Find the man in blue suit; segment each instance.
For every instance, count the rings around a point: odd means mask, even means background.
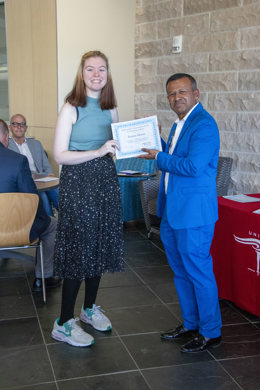
[[[22,192],[23,193],[34,193],[38,194],[38,192],[32,177],[27,158],[21,154],[15,152],[8,149],[9,133],[7,124],[0,118],[0,193]],[[32,241],[39,237],[42,241],[44,261],[44,272],[46,288],[56,287],[60,284],[60,280],[53,278],[53,258],[54,244],[56,232],[56,227],[57,223],[55,218],[47,216],[42,203],[41,198],[39,198],[39,203],[35,219],[30,232],[30,240]],[[33,291],[42,291],[41,269],[40,262],[36,262],[35,273],[36,277],[33,286]]]
[[[219,150],[220,144],[218,127],[214,119],[203,107],[198,101],[199,93],[195,79],[190,75],[182,73],[172,75],[167,81],[166,86],[168,100],[171,108],[178,116],[171,131],[167,144],[162,141],[163,147],[163,152],[152,149],[141,149],[147,153],[140,158],[152,159],[156,158],[158,169],[162,170],[162,175],[157,204],[157,215],[162,218],[160,227],[161,237],[166,253],[169,264],[174,272],[174,280],[180,303],[183,320],[182,325],[161,334],[161,339],[170,340],[189,336],[190,340],[181,347],[181,351],[189,353],[201,352],[212,346],[217,347],[221,341],[221,317],[218,299],[218,292],[213,270],[212,258],[210,254],[210,249],[218,214],[216,179]]]
[[[26,118],[20,114],[16,114],[11,117],[9,127],[13,137],[9,140],[8,148],[18,153],[25,155],[28,159],[29,164],[31,172],[53,176],[53,171],[42,145],[40,141],[34,139],[26,138],[25,134],[27,130]],[[58,205],[59,193],[58,189],[53,189],[48,191],[40,193],[46,213],[50,216],[54,216],[53,215],[51,204],[58,210]]]

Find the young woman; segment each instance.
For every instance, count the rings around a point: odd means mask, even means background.
[[[112,81],[109,71],[107,56],[98,51],[92,51],[83,55],[72,90],[66,98],[66,102],[62,108],[58,118],[54,143],[54,156],[57,163],[62,165],[60,181],[60,198],[57,233],[54,260],[54,274],[63,280],[62,300],[60,317],[55,321],[52,333],[54,339],[76,346],[83,347],[93,344],[94,339],[79,326],[74,318],[74,306],[81,283],[85,280],[85,297],[80,316],[80,320],[91,325],[99,331],[106,331],[111,330],[112,326],[110,321],[95,303],[101,276],[106,272],[123,271],[123,246],[120,191],[113,159],[118,143],[112,139],[111,123],[119,121]]]

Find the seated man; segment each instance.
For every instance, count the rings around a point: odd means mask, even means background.
[[[27,158],[20,154],[10,150],[8,150],[9,132],[7,124],[0,118],[0,193],[18,192],[27,193],[34,193],[38,194],[38,192],[32,177]],[[53,255],[57,221],[54,217],[49,217],[45,211],[40,197],[39,200],[39,204],[35,219],[30,232],[30,240],[32,241],[39,237],[42,241],[44,261],[44,267],[46,288],[57,287],[62,282],[58,279],[53,278]],[[35,269],[36,278],[35,278],[32,290],[35,291],[42,291],[41,268],[40,262],[37,261]],[[38,255],[36,259],[40,259]]]
[[[24,116],[20,114],[16,114],[11,117],[9,127],[12,134],[12,137],[9,142],[8,148],[18,153],[25,155],[28,159],[30,169],[32,173],[46,174],[51,176],[53,173],[52,169],[45,152],[40,142],[40,141],[32,139],[26,139],[25,134],[27,129],[26,120]],[[46,212],[49,216],[53,216],[51,204],[58,210],[58,200],[59,196],[58,189],[55,189],[40,193]]]

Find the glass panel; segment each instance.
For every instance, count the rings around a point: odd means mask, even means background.
[[[5,12],[5,7],[4,2],[0,1],[0,118],[4,119],[5,121],[9,121],[9,107],[8,86],[8,73],[7,58],[6,35]]]

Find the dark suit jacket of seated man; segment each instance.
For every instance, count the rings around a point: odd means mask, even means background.
[[[21,154],[12,151],[7,148],[8,142],[8,126],[7,128],[7,132],[5,132],[5,122],[0,119],[0,193],[18,192],[25,193],[33,193],[38,194],[38,192],[32,177],[27,158]],[[31,229],[30,236],[31,241],[38,237],[42,240],[44,261],[44,270],[46,281],[46,287],[56,287],[57,281],[52,278],[53,272],[53,255],[57,221],[56,219],[47,215],[42,204],[41,198],[39,198],[39,203],[35,219]],[[36,278],[34,282],[34,289],[38,291],[35,285],[41,278],[41,271],[40,262],[37,262],[35,269]]]

